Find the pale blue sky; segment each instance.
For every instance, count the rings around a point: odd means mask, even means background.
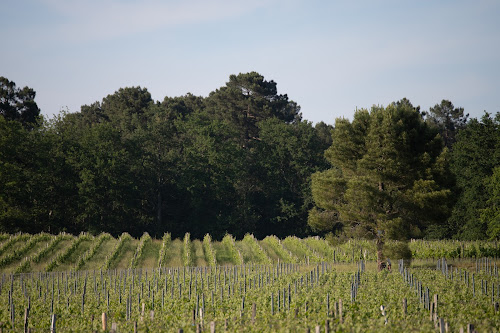
[[[267,1],[211,0],[165,1],[151,0],[4,0],[0,4],[0,73],[20,86],[33,87],[37,93],[36,100],[44,115],[52,115],[67,107],[72,112],[79,111],[81,105],[98,101],[122,87],[139,85],[148,89],[155,100],[191,93],[204,96],[225,84],[230,74],[255,71],[277,82],[279,93],[285,93],[302,107],[303,118],[314,122],[323,121],[333,124],[336,117],[352,118],[354,108],[369,107],[374,104],[384,105],[406,97],[424,110],[447,98],[475,117],[481,116],[484,110],[493,113],[500,111],[500,1],[375,1],[357,1],[271,0]]]

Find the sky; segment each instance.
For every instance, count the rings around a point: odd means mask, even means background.
[[[206,96],[229,81],[229,75],[254,71],[277,83],[278,93],[285,94],[301,106],[303,119],[316,123],[322,121],[331,124],[339,117],[351,119],[356,108],[369,108],[373,105],[386,105],[405,97],[424,111],[446,99],[473,117],[481,117],[485,111],[492,113],[500,112],[500,1],[372,0],[363,1],[277,0],[50,0],[3,0],[0,4],[0,75],[14,81],[18,87],[28,86],[36,91],[36,102],[44,115],[51,117],[61,111],[78,112],[81,106],[98,101],[124,87],[139,86],[147,88],[154,100],[188,94]]]

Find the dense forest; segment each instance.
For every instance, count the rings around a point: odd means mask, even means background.
[[[345,237],[424,238],[494,239],[500,237],[500,112],[493,116],[487,113],[480,119],[470,119],[462,110],[445,99],[425,112],[404,98],[389,105],[357,110],[352,120],[340,118],[332,125],[321,123],[314,124],[302,118],[299,105],[284,94],[278,94],[277,83],[255,72],[230,76],[228,82],[205,97],[188,95],[154,101],[146,88],[136,87],[122,88],[75,113],[62,112],[50,120],[40,116],[33,88],[19,88],[7,78],[0,78],[0,232],[108,232],[116,236],[125,230],[138,237],[144,232],[159,236],[168,231],[175,237],[190,231],[193,238],[202,238],[207,232],[219,239],[228,232],[240,238],[248,232],[259,238],[272,234],[280,237],[330,233]]]

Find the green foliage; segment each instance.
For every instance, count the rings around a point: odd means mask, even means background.
[[[154,236],[170,233],[175,238],[190,233],[192,238],[201,238],[209,232],[218,241],[228,232],[239,239],[250,233],[261,239],[270,234],[283,238],[289,235],[306,236],[314,232],[322,234],[332,232],[345,237],[376,238],[380,229],[384,239],[405,239],[409,237],[479,239],[498,237],[498,223],[489,185],[495,167],[499,165],[499,114],[469,121],[463,110],[445,99],[424,113],[405,99],[388,106],[357,110],[352,121],[337,119],[334,127],[324,123],[313,124],[302,120],[299,106],[285,94],[278,92],[278,84],[255,72],[230,75],[228,82],[205,97],[190,95],[164,98],[161,102],[154,101],[146,88],[138,87],[121,88],[75,113],[62,112],[49,121],[40,117],[33,89],[16,87],[14,82],[0,76],[0,232],[69,232],[76,235],[83,231],[93,233],[108,232],[115,237],[127,230],[136,238],[146,232]]]
[[[4,117],[0,117],[0,227],[2,232],[8,232],[13,233],[22,229],[26,222],[30,217],[29,210],[26,209],[30,200],[34,197],[30,193],[30,185],[32,184],[29,180],[30,174],[26,168],[30,161],[31,148],[29,147],[30,143],[30,134],[22,128],[21,123],[10,121],[6,121]]]
[[[101,233],[94,241],[90,248],[82,255],[79,257],[75,266],[75,270],[78,270],[82,268],[84,264],[94,256],[103,242],[112,238],[112,236],[108,233]]]
[[[209,266],[215,266],[217,265],[216,254],[212,246],[212,240],[211,236],[208,233],[204,236],[203,241],[203,247],[206,259],[207,262]]]
[[[440,104],[436,104],[435,106],[430,108],[428,113],[423,112],[426,117],[426,122],[438,129],[444,142],[445,146],[451,149],[456,140],[456,136],[459,130],[463,129],[466,125],[468,120],[468,114],[464,115],[464,108],[455,108],[453,104],[447,100],[442,100]]]
[[[0,255],[3,255],[8,252],[13,245],[18,242],[26,241],[30,238],[30,234],[25,234],[19,233],[15,235],[11,235],[5,243],[3,243],[0,249]]]
[[[245,242],[252,250],[252,254],[253,254],[258,258],[258,262],[262,264],[270,264],[272,263],[270,259],[266,253],[252,234],[246,234],[241,242]]]
[[[92,231],[108,231],[112,233],[118,233],[122,227],[120,225],[124,221],[128,221],[134,214],[136,195],[133,175],[127,165],[131,159],[130,154],[123,145],[120,132],[107,124],[94,125],[82,139],[81,153],[78,159],[78,166],[80,178],[78,189],[80,204],[80,211],[79,220],[85,221],[89,224]]]
[[[1,329],[18,332],[23,330],[22,312],[30,306],[28,329],[34,331],[48,331],[50,314],[57,314],[56,331],[100,331],[102,326],[100,318],[104,311],[108,316],[108,331],[112,322],[116,323],[121,331],[133,331],[136,324],[138,332],[194,331],[199,323],[206,329],[213,321],[216,331],[245,332],[264,332],[309,331],[316,326],[323,329],[328,320],[330,330],[346,332],[371,332],[436,331],[435,323],[429,319],[429,311],[422,296],[429,289],[428,296],[438,295],[438,315],[445,320],[450,330],[456,331],[472,322],[477,330],[482,332],[497,331],[498,320],[490,293],[484,293],[480,279],[490,286],[498,283],[498,279],[483,272],[476,273],[474,294],[470,271],[453,271],[453,278],[431,269],[406,268],[405,274],[399,274],[394,263],[392,272],[376,272],[368,263],[363,271],[360,264],[342,265],[327,263],[316,265],[282,263],[278,265],[254,265],[218,267],[209,267],[200,275],[199,266],[182,270],[156,268],[146,274],[141,270],[105,271],[91,270],[81,274],[55,274],[33,274],[28,278],[13,277],[7,292],[0,293],[0,302],[5,308],[0,314]],[[402,307],[402,299],[406,300],[407,308]],[[238,288],[239,283],[247,288]]]
[[[31,88],[27,87],[22,88],[17,88],[15,83],[0,75],[0,116],[7,120],[19,121],[25,128],[32,129],[37,123],[38,117],[40,113],[40,110],[34,100],[36,95],[35,91]]]
[[[326,240],[317,236],[313,237],[308,237],[304,239],[303,240],[304,243],[315,253],[325,261],[329,261],[331,262],[335,260],[332,249]]]
[[[412,240],[409,244],[410,250],[411,248],[413,258],[418,259],[425,259],[432,258],[436,259],[441,258],[470,258],[495,257],[500,255],[500,248],[497,242],[477,241],[442,240],[438,241]]]
[[[109,269],[114,260],[117,258],[120,253],[120,251],[123,247],[124,246],[126,241],[132,240],[132,237],[127,232],[121,234],[115,246],[115,247],[110,254],[106,257],[106,261],[103,264],[101,268],[105,270]]]
[[[492,177],[494,168],[500,164],[500,112],[494,118],[486,113],[480,120],[472,119],[465,128],[458,133],[456,142],[453,148],[451,169],[456,178],[458,190],[458,197],[449,221],[450,234],[458,238],[466,240],[484,239],[486,236],[495,238],[495,228],[488,230],[490,221],[494,221],[494,207],[494,199],[488,203],[492,192],[495,185],[485,186],[488,179],[495,180]],[[484,216],[481,218],[482,211]]]
[[[475,279],[473,278],[474,274],[473,270],[466,270],[449,267],[449,273],[443,274],[440,270],[428,269],[410,269],[408,273],[411,273],[414,280],[418,280],[425,288],[429,287],[429,295],[438,294],[438,312],[442,317],[454,319],[449,320],[449,329],[455,331],[460,331],[460,327],[466,327],[467,324],[473,323],[475,331],[487,331],[492,329],[498,327],[497,314],[495,311],[495,307],[491,305],[492,300],[489,288],[487,293],[484,287],[486,285],[491,286],[498,283],[498,278],[475,272]]]
[[[286,249],[294,253],[300,260],[300,262],[307,262],[305,263],[314,262],[321,262],[322,258],[308,248],[306,244],[303,243],[300,239],[295,236],[287,236],[282,242],[282,243]]]
[[[186,233],[184,237],[183,245],[183,262],[184,266],[189,267],[193,266],[192,250],[192,246],[190,237],[190,233]]]
[[[23,256],[26,253],[34,247],[38,242],[48,240],[50,237],[50,235],[45,233],[40,233],[29,238],[28,242],[23,246],[19,249],[15,250],[7,255],[2,257],[0,260],[0,268],[4,267],[17,260],[20,260]],[[5,251],[5,248],[2,248],[0,251]],[[18,242],[23,239],[17,239]]]
[[[175,237],[181,237],[187,232],[200,239],[207,233],[219,240],[228,232],[241,239],[248,231],[260,238],[273,233],[282,237],[291,234],[304,235],[309,231],[305,219],[311,206],[310,174],[326,167],[322,152],[328,147],[330,126],[323,123],[313,127],[311,123],[301,120],[300,107],[285,94],[278,93],[277,84],[256,72],[230,76],[227,84],[205,97],[192,96],[165,97],[161,103],[153,101],[147,89],[139,87],[121,88],[99,101],[82,106],[80,112],[72,113],[64,112],[28,131],[18,122],[0,118],[0,231],[61,232],[79,233],[84,230],[93,234],[108,232],[116,237],[126,230],[137,238],[146,231],[153,236],[169,232]]]
[[[32,259],[33,262],[38,263],[40,262],[59,245],[59,243],[65,240],[71,239],[73,237],[70,235],[65,233],[61,233],[53,238],[51,242],[49,242],[45,248],[40,249],[40,250]]]
[[[258,177],[253,180],[255,191],[254,196],[258,199],[255,206],[261,221],[257,221],[256,235],[262,237],[269,234],[274,234],[281,237],[290,234],[303,235],[308,231],[305,222],[312,201],[310,175],[314,172],[325,169],[327,165],[322,153],[327,147],[311,124],[306,122],[297,122],[293,124],[286,124],[274,118],[261,121],[258,125],[260,132],[260,140],[255,143],[255,166],[258,170]],[[271,223],[261,223],[262,219]]]
[[[219,116],[224,118],[233,126],[238,129],[240,136],[239,140],[241,144],[247,146],[251,145],[253,141],[259,137],[257,125],[259,121],[272,118],[276,118],[288,123],[301,119],[300,110],[296,103],[289,101],[287,95],[277,95],[277,84],[273,81],[266,81],[263,76],[255,72],[251,72],[237,75],[230,75],[229,82],[224,86],[209,95],[209,107],[212,112],[218,111],[221,112]]]
[[[409,246],[409,242],[403,242],[397,241],[399,242],[390,242],[386,244],[384,255],[392,260],[396,260],[403,259],[405,262],[405,266],[409,266],[413,257],[412,252]]]
[[[78,237],[74,238],[74,239],[70,246],[64,251],[60,253],[49,262],[45,268],[46,271],[48,272],[52,271],[58,266],[68,259],[76,250],[81,243],[86,240],[90,240],[94,237],[86,233],[81,233]]]
[[[280,239],[273,235],[263,238],[262,242],[268,243],[267,244],[272,247],[276,254],[281,258],[281,262],[293,263],[297,263],[299,261],[297,257],[290,252],[289,250],[285,249]]]
[[[481,215],[480,217],[482,222],[487,225],[487,234],[490,239],[496,239],[500,238],[500,167],[496,167],[493,171],[492,176],[486,179],[485,184],[489,197],[486,203],[486,207],[481,211]]]
[[[166,253],[166,251],[171,241],[171,235],[170,233],[166,233],[164,235],[163,234],[162,243],[159,255],[158,266],[160,268],[165,265],[164,264]]]
[[[360,234],[366,237],[379,239],[379,245],[383,246],[383,242],[388,239],[406,239],[410,237],[421,236],[430,226],[444,223],[449,213],[451,204],[450,197],[447,149],[442,148],[442,141],[435,131],[426,125],[417,109],[404,99],[385,107],[373,107],[371,111],[359,110],[355,113],[352,123],[345,119],[337,119],[332,135],[333,143],[324,154],[333,167],[328,170],[314,174],[312,178],[312,192],[316,207],[310,211],[308,223],[314,230],[335,231],[342,225],[347,234]]]
[[[2,268],[3,272],[27,273],[31,270],[52,270],[63,265],[74,271],[84,268],[88,270],[102,269],[119,266],[135,269],[139,260],[144,268],[159,267],[161,259],[161,269],[183,266],[192,267],[195,262],[212,267],[229,264],[268,265],[279,263],[309,263],[318,262],[355,263],[360,260],[373,261],[377,259],[376,243],[372,240],[354,239],[345,240],[341,237],[324,239],[316,236],[303,239],[290,236],[282,240],[273,235],[259,241],[250,234],[237,241],[228,233],[221,242],[213,241],[210,235],[206,234],[201,244],[188,238],[172,240],[169,234],[163,235],[162,246],[152,246],[147,244],[154,241],[148,234],[144,234],[132,253],[130,243],[134,240],[125,232],[116,242],[102,243],[113,238],[109,233],[103,233],[93,238],[85,234],[75,237],[68,234],[61,234],[54,236],[42,233],[36,235],[20,234],[13,236],[15,240],[1,258],[0,262],[8,261]],[[384,259],[388,257],[395,261],[399,259],[405,259],[407,264],[413,259],[465,258],[500,257],[500,248],[497,241],[439,241],[411,240],[410,242],[390,241],[385,242]],[[36,253],[31,253],[34,245],[50,239],[47,245],[39,248]],[[83,240],[92,241],[88,250],[84,251],[85,246],[80,246]],[[124,252],[130,261],[123,264]],[[185,253],[189,253],[190,261],[185,261]],[[43,262],[46,257],[51,257],[51,261]],[[62,241],[66,241],[63,246],[58,246]],[[9,242],[9,238],[5,238],[4,243]],[[113,248],[107,247],[114,243]],[[199,260],[203,255],[205,260]],[[58,253],[53,252],[57,247]]]
[[[235,240],[232,235],[228,234],[226,234],[223,238],[221,242],[224,246],[230,257],[232,258],[232,262],[236,265],[243,265],[244,263],[243,258],[240,252],[237,248],[235,244]]]
[[[137,264],[138,261],[142,254],[144,247],[145,246],[147,242],[151,242],[152,240],[150,236],[146,231],[141,238],[139,244],[136,249],[133,257],[130,263],[129,268],[131,269],[136,268]]]

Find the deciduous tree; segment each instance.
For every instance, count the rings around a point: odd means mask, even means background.
[[[480,120],[474,118],[468,122],[467,126],[458,133],[457,140],[453,148],[451,169],[456,178],[458,190],[458,197],[451,216],[449,220],[451,232],[455,237],[468,240],[483,239],[487,236],[488,225],[485,219],[480,219],[481,210],[486,208],[490,197],[485,185],[485,180],[492,176],[494,168],[500,165],[500,112],[493,117],[487,112]]]

